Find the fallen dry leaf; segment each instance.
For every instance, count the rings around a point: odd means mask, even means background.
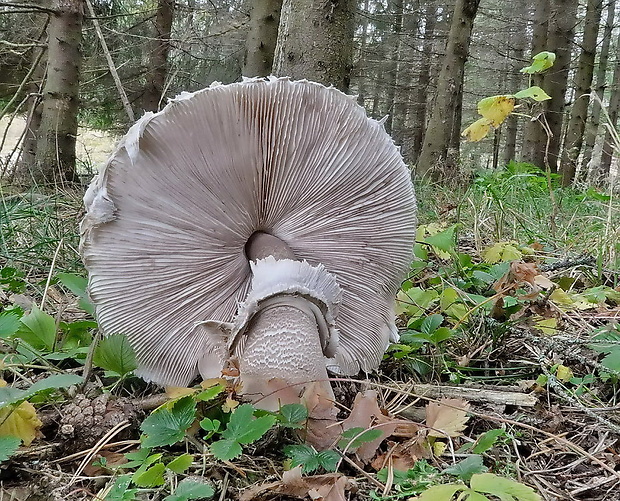
[[[264,484],[250,488],[241,495],[240,501],[256,501],[261,499],[264,495],[268,495],[270,500],[274,494],[284,495],[304,499],[309,498],[314,501],[346,501],[346,491],[354,489],[354,484],[348,480],[348,478],[339,473],[334,473],[304,477],[302,476],[301,471],[302,467],[298,466],[284,473],[281,481]]]
[[[334,398],[330,386],[328,391],[321,382],[314,382],[307,386],[302,396],[302,403],[308,408],[308,418],[305,430],[305,441],[320,451],[330,448],[337,440],[340,436],[343,430],[341,423],[336,419],[338,412],[333,400]]]
[[[461,399],[441,399],[438,403],[432,402],[427,405],[426,410],[426,424],[429,428],[428,435],[434,437],[456,437],[461,435],[466,426],[468,419],[467,412],[469,409],[469,403]]]

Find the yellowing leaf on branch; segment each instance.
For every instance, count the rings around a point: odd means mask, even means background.
[[[533,86],[518,92],[513,96],[519,99],[529,98],[534,100],[538,102],[548,100],[552,98],[541,88],[537,86]]]
[[[42,425],[42,423],[37,416],[35,408],[31,403],[26,401],[21,403],[15,407],[10,405],[0,409],[0,436],[12,436],[20,438],[23,442],[25,446],[29,446],[37,436]],[[0,379],[0,387],[6,386],[6,382]]]
[[[531,65],[519,70],[523,73],[532,74],[536,73],[540,73],[552,67],[555,61],[556,56],[554,52],[543,51],[533,56]]]
[[[491,125],[491,121],[486,118],[481,118],[467,127],[462,133],[462,136],[466,138],[469,142],[477,142],[481,140],[488,135]]]
[[[507,95],[498,95],[485,98],[479,101],[477,109],[479,114],[490,121],[490,125],[497,127],[500,125],[513,110],[515,105],[515,98]]]

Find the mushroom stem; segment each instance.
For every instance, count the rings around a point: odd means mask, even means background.
[[[272,255],[276,260],[287,259],[296,260],[294,253],[286,243],[278,237],[262,231],[257,231],[250,236],[245,246],[245,252],[248,259],[254,261],[265,258]]]

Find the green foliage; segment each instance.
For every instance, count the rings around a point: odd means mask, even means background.
[[[470,487],[460,484],[443,484],[430,487],[419,496],[418,501],[451,501],[457,493],[461,493],[458,497],[459,500],[484,501],[491,501],[492,499],[499,498],[503,501],[539,501],[541,498],[533,489],[525,485],[512,480],[489,473],[475,474],[471,477]]]
[[[57,276],[60,282],[79,298],[78,303],[81,308],[92,316],[94,317],[95,313],[95,309],[94,306],[88,297],[87,291],[88,281],[86,278],[70,273],[58,273]]]
[[[104,369],[112,372],[122,377],[134,371],[137,367],[137,363],[135,353],[129,343],[127,337],[123,334],[114,334],[99,341],[98,345],[94,352],[93,361],[94,364]]]
[[[336,451],[328,450],[318,452],[311,446],[303,444],[297,445],[289,445],[284,448],[284,452],[291,460],[291,467],[302,466],[302,472],[307,474],[315,472],[322,469],[328,472],[335,471],[337,464],[341,457]]]
[[[4,267],[0,269],[0,288],[10,293],[22,293],[26,290],[27,283],[25,279],[25,273],[12,267]]]
[[[552,67],[555,61],[556,57],[555,53],[546,51],[543,51],[533,56],[531,65],[523,68],[520,71],[523,73],[531,74],[540,73]]]
[[[82,383],[84,379],[80,376],[69,374],[57,374],[38,381],[25,390],[9,387],[0,387],[0,409],[9,405],[17,405],[36,395],[49,392]]]
[[[20,338],[36,349],[42,350],[50,352],[54,350],[56,339],[56,322],[54,318],[33,305],[31,312],[20,319],[22,324],[15,335]]]
[[[425,460],[420,460],[415,463],[413,467],[406,471],[393,470],[393,483],[396,493],[396,498],[408,498],[419,494],[438,481],[440,471],[431,465]],[[383,468],[377,474],[377,478],[383,483],[387,482],[388,472],[388,468]],[[383,499],[374,491],[370,493],[372,499]]]
[[[443,470],[443,473],[453,475],[466,482],[470,480],[474,474],[483,473],[487,471],[487,469],[484,465],[482,456],[478,455],[472,455],[459,462],[454,465]]]
[[[13,436],[0,436],[0,463],[5,461],[9,459],[17,450],[22,442],[20,438]]]
[[[131,475],[127,474],[121,476],[116,479],[112,487],[108,493],[105,497],[105,501],[133,501],[137,498],[135,496],[139,489],[128,489],[131,482]]]
[[[210,498],[215,494],[214,490],[210,485],[190,479],[185,479],[179,483],[173,494],[165,497],[163,501],[186,501]]]
[[[147,449],[160,446],[172,445],[184,439],[185,433],[195,420],[196,402],[192,396],[186,396],[163,406],[159,408],[143,421],[141,429],[145,435],[142,439],[142,447]]]
[[[13,310],[0,313],[0,338],[5,339],[9,338],[16,334],[22,324],[21,323],[21,317],[20,312]]]
[[[278,425],[287,428],[293,428],[297,429],[302,428],[304,423],[308,417],[308,410],[303,404],[286,404],[281,407],[278,414],[276,416]]]
[[[242,445],[250,444],[261,438],[276,422],[277,418],[272,415],[268,415],[256,418],[254,416],[255,408],[249,404],[243,404],[238,407],[233,412],[227,425],[226,429],[221,432],[222,439],[212,443],[210,448],[215,457],[221,460],[229,460],[239,456],[242,452]]]
[[[193,461],[192,455],[186,453],[177,457],[171,461],[166,465],[167,469],[179,474],[185,472],[191,465]]]
[[[620,326],[616,323],[612,323],[612,324],[597,330],[593,337],[593,342],[590,346],[590,348],[600,353],[606,354],[605,356],[600,362],[603,366],[614,372],[620,372]]]

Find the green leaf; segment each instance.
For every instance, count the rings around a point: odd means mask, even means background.
[[[88,281],[86,278],[70,273],[58,273],[57,276],[61,283],[80,299],[78,303],[81,309],[82,309],[94,317],[95,315],[95,310],[94,306],[88,297],[87,291]]]
[[[489,473],[473,475],[469,486],[476,491],[490,494],[499,497],[503,500],[510,501],[515,498],[519,501],[540,501],[541,497],[530,487],[507,478],[502,477]]]
[[[33,384],[29,389],[24,390],[8,387],[4,387],[0,388],[0,408],[11,405],[20,403],[41,392],[56,389],[65,388],[83,382],[83,378],[76,375],[64,374],[50,376]]]
[[[193,461],[193,456],[187,453],[177,457],[171,461],[166,465],[166,468],[178,474],[182,473],[188,469],[191,465]]]
[[[539,102],[551,99],[551,97],[541,88],[537,86],[533,86],[518,92],[513,96],[520,99],[529,98]]]
[[[287,457],[291,458],[291,467],[302,466],[302,473],[311,473],[319,469],[320,463],[317,451],[311,446],[304,444],[300,444],[298,445],[289,445],[284,448],[284,452]]]
[[[456,476],[463,481],[469,481],[474,474],[486,472],[488,470],[486,466],[484,466],[482,456],[478,455],[473,455],[442,471],[445,473]]]
[[[338,443],[338,447],[342,449],[353,450],[359,447],[365,443],[371,442],[383,435],[382,431],[378,429],[365,430],[361,427],[355,427],[347,430],[342,433],[341,438]]]
[[[205,418],[199,422],[202,429],[209,432],[216,432],[220,431],[221,427],[221,423],[220,421],[216,419]]]
[[[503,437],[507,435],[503,429],[494,429],[486,432],[479,437],[476,442],[472,450],[472,452],[476,454],[480,454],[485,452],[493,447],[497,441],[500,436]]]
[[[132,480],[138,487],[154,487],[164,485],[165,481],[163,475],[166,467],[163,463],[159,462],[142,472],[139,470],[133,475]]]
[[[446,327],[441,327],[434,332],[433,332],[429,339],[436,344],[448,339],[454,335],[454,331]]]
[[[444,320],[444,317],[440,314],[434,314],[425,318],[420,326],[420,330],[424,333],[428,334],[432,334],[436,330],[437,330]]]
[[[212,443],[210,446],[211,451],[216,458],[220,460],[225,461],[230,460],[242,454],[242,450],[241,445],[237,441],[230,439],[224,439]]]
[[[232,414],[226,429],[222,434],[222,438],[233,440],[242,444],[249,444],[261,438],[276,422],[276,417],[271,415],[253,419],[254,407],[249,404],[243,404],[236,409]]]
[[[325,450],[318,453],[318,459],[319,463],[324,470],[328,472],[332,472],[336,470],[336,467],[341,458],[340,454],[335,451],[331,450]]]
[[[195,396],[196,400],[201,401],[209,401],[215,398],[224,391],[225,387],[221,384],[217,384],[212,386],[199,393]]]
[[[128,489],[131,482],[132,474],[127,474],[121,476],[116,479],[112,487],[106,496],[104,501],[135,501],[135,495],[138,490],[136,489]]]
[[[555,61],[556,56],[554,52],[543,51],[533,56],[531,65],[521,69],[520,72],[529,74],[540,73],[552,67]]]
[[[53,351],[56,338],[56,323],[54,318],[41,310],[37,306],[33,306],[31,312],[21,318],[22,325],[16,334],[19,337],[35,348],[49,352]]]
[[[195,419],[195,411],[196,403],[192,396],[187,396],[177,400],[169,407],[164,406],[156,410],[148,417],[144,421],[141,426],[141,429],[147,436],[142,438],[142,447],[149,448],[168,445],[172,445],[183,440],[186,430],[191,426]]]
[[[129,343],[127,337],[123,334],[114,334],[99,341],[99,343],[93,355],[93,363],[98,366],[106,370],[111,371],[117,374],[121,377],[133,371],[137,368],[135,353]]]
[[[147,462],[150,454],[150,449],[141,448],[134,452],[126,453],[125,456],[128,460],[128,462],[121,465],[122,468],[132,468],[140,466]],[[159,456],[161,457],[161,453]]]
[[[432,246],[442,251],[446,252],[450,252],[454,250],[456,245],[455,234],[458,225],[453,225],[441,232],[434,235],[427,236],[425,239],[426,242]]]
[[[19,447],[22,441],[20,438],[13,436],[0,436],[0,462],[6,461],[9,457],[13,455]]]
[[[163,501],[182,501],[197,500],[206,498],[210,498],[215,494],[214,490],[210,485],[190,479],[185,479],[179,483],[173,494],[165,497]]]
[[[20,319],[21,317],[18,312],[12,311],[7,311],[0,313],[0,338],[5,339],[9,337],[14,335],[19,329],[22,324]]]
[[[418,497],[418,501],[451,501],[454,495],[459,491],[468,490],[464,485],[452,484],[445,484],[441,485],[438,485],[431,487],[425,491]]]
[[[279,412],[278,421],[281,426],[291,428],[301,428],[308,417],[308,410],[303,404],[286,404],[281,407]]]

